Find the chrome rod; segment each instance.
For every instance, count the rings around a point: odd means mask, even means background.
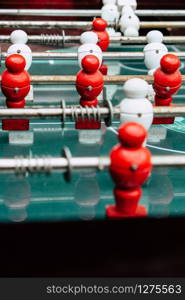
[[[75,52],[34,52],[33,51],[32,56],[34,59],[43,60],[47,59],[52,60],[62,59],[67,60],[76,60],[77,58],[77,53]],[[144,55],[143,52],[104,52],[103,55],[103,59],[108,60],[118,60],[137,59],[144,59]],[[185,55],[185,51],[183,52],[170,52],[168,53],[174,54],[179,57],[184,59]],[[6,52],[2,52],[1,54],[1,58],[4,59],[7,57],[7,53]]]
[[[64,115],[69,118],[75,121],[76,116],[89,116],[87,115],[93,116],[100,115],[101,119],[107,118],[110,114],[110,109],[107,107],[92,107],[94,108],[89,107],[88,109],[84,107],[80,107],[76,105],[71,106],[66,106],[65,108],[57,107],[36,107],[19,109],[15,109],[0,107],[0,119],[13,118],[27,118],[31,119],[62,118]],[[154,117],[185,117],[185,105],[175,105],[173,106],[154,106]],[[119,118],[121,113],[119,106],[114,106],[116,107],[112,107],[112,112],[114,117]]]
[[[39,157],[35,158],[30,157],[26,158],[20,157],[21,158],[16,157],[14,158],[0,158],[0,173],[10,173],[14,172],[18,174],[35,173],[49,173],[58,171],[63,172],[68,171],[68,168],[72,169],[72,171],[84,169],[91,168],[101,171],[107,169],[110,165],[110,157],[70,157],[70,167],[69,164],[69,159],[62,157]],[[175,167],[179,168],[180,167],[185,168],[185,155],[152,155],[152,163],[154,167]]]
[[[23,16],[49,16],[76,17],[92,17],[101,16],[101,10],[99,9],[95,10],[91,9],[84,10],[86,9],[71,10],[65,9],[0,9],[0,15],[4,15]],[[185,10],[167,9],[166,10],[160,9],[151,10],[153,9],[148,9],[140,10],[140,9],[135,11],[138,16],[153,16],[157,17],[161,16],[166,17],[178,17],[185,16]]]
[[[31,43],[37,43],[45,45],[50,45],[63,47],[62,46],[68,43],[80,43],[80,36],[66,36],[55,34],[43,34],[39,35],[29,35],[28,38],[28,42]],[[128,44],[146,44],[147,42],[146,38],[145,36],[133,37],[127,37],[121,36],[119,37],[112,37],[111,36],[110,41],[113,45],[115,43],[121,44],[119,43]],[[166,44],[184,44],[185,42],[185,37],[183,36],[164,36],[163,42]],[[0,35],[0,41],[1,43],[5,43],[10,42],[10,36],[8,35]]]
[[[92,22],[84,21],[0,21],[0,28],[7,28],[11,27],[16,28],[63,28],[74,29],[78,28],[85,29],[91,29],[92,26]],[[154,22],[150,21],[146,21],[144,22],[140,22],[140,27],[143,28],[185,28],[185,21],[156,21]],[[119,23],[117,26],[119,27]]]
[[[35,83],[49,83],[53,84],[57,83],[66,84],[75,84],[76,80],[76,76],[70,75],[46,75],[48,76],[40,75],[33,75],[35,76],[30,76],[32,82]],[[153,76],[147,75],[106,75],[108,76],[104,76],[104,83],[107,84],[122,84],[126,81],[133,78],[139,78],[145,80],[150,83],[153,82]],[[182,81],[185,82],[185,75],[182,75]],[[0,79],[1,81],[1,76]]]

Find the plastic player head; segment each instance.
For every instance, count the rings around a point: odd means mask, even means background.
[[[178,70],[179,66],[180,68],[181,63],[179,59],[176,55],[170,54],[166,54],[168,55],[163,56],[160,62],[161,68],[165,73],[169,73],[169,74],[173,73]]]
[[[123,146],[127,148],[138,148],[142,146],[147,136],[147,132],[145,128],[141,125],[137,123],[131,122],[130,123],[126,123],[120,126],[119,130],[118,131],[118,136],[120,141],[122,145]]]
[[[91,31],[87,31],[83,33],[82,33],[80,37],[80,40],[81,44],[97,44],[98,41],[98,37],[96,33]]]
[[[162,43],[163,39],[163,35],[160,31],[156,30],[153,30],[148,33],[146,37],[148,43],[144,48],[144,61],[146,66],[149,71],[148,72],[149,75],[153,75],[155,71],[160,65],[160,61],[163,56],[168,53],[168,51],[167,47],[163,44]]]
[[[110,24],[110,23],[114,23],[118,21],[119,15],[118,9],[116,5],[112,4],[107,4],[103,6],[101,12],[101,17],[105,20]]]
[[[121,11],[124,6],[131,6],[134,11],[135,11],[137,7],[137,3],[136,0],[117,0],[117,4],[120,11]]]
[[[97,18],[93,20],[92,26],[95,31],[103,31],[107,28],[108,24],[107,21],[101,18]]]
[[[136,122],[143,125],[147,130],[149,129],[152,123],[153,119],[153,107],[151,103],[146,97],[148,93],[148,83],[145,81],[141,79],[137,78],[133,78],[133,79],[128,80],[124,85],[123,89],[125,97],[121,102],[120,105],[120,110],[121,112],[120,117],[120,121],[122,125],[122,123],[131,122]]]
[[[5,61],[5,65],[9,72],[14,73],[19,73],[23,71],[24,71],[26,63],[26,62],[23,56],[14,54],[15,55],[8,56]]]
[[[85,72],[88,73],[92,74],[93,73],[97,71],[99,67],[99,61],[96,56],[92,55],[87,55],[89,56],[85,56],[82,61],[82,67]]]
[[[146,34],[147,43],[161,43],[163,42],[163,38],[164,38],[162,33],[160,31],[156,30],[151,30],[153,31],[148,32],[147,36]]]
[[[10,40],[12,44],[26,44],[28,40],[28,37],[26,32],[22,30],[16,30],[12,32],[10,36]]]
[[[132,7],[128,5],[124,5],[126,6],[123,6],[121,13],[121,15],[128,14],[134,14],[134,11]]]
[[[80,67],[82,67],[81,63],[83,58],[87,55],[92,55],[96,56],[99,60],[99,67],[101,66],[102,62],[102,52],[101,48],[97,45],[95,44],[98,42],[98,38],[96,33],[91,31],[83,32],[80,39],[82,44],[78,49],[78,63]]]
[[[148,88],[148,84],[145,80],[138,78],[133,78],[131,79],[126,81],[123,87],[123,90],[126,98],[130,98],[135,99],[141,98],[141,99],[146,97],[147,96]]]

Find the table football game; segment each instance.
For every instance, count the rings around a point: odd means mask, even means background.
[[[158,3],[148,6],[146,1],[105,1],[92,4],[87,1],[77,5],[69,1],[56,7],[33,4],[26,7],[20,3],[14,6],[3,4],[0,8],[1,75],[0,114],[0,230],[2,243],[0,252],[3,259],[0,269],[1,276],[105,276],[184,276],[185,272],[183,259],[185,247],[184,239],[185,217],[185,83],[185,27],[183,3],[168,7],[168,3]]]

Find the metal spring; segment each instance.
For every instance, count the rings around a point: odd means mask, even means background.
[[[72,119],[75,121],[77,121],[79,118],[83,120],[86,119],[90,120],[93,119],[96,121],[101,121],[101,115],[100,108],[99,106],[93,107],[95,106],[88,107],[90,106],[75,106],[71,105],[70,108],[72,112]],[[77,108],[81,110],[80,111],[78,110],[77,109]]]
[[[65,37],[62,33],[62,35],[54,34],[41,34],[42,42],[45,45],[56,46],[60,47],[60,46],[64,47]]]
[[[100,122],[102,118],[101,117],[101,107],[99,106],[95,106],[97,107],[91,106],[92,107],[87,106],[83,107],[79,105],[79,106],[74,105],[66,106],[66,103],[64,99],[62,99],[61,102],[61,107],[63,110],[62,116],[61,119],[63,129],[65,127],[65,123],[67,118],[66,113],[66,109],[67,107],[71,109],[71,118],[73,121],[77,121],[79,118],[83,120],[86,118],[89,120],[93,119],[96,121]],[[113,108],[112,104],[110,100],[105,100],[104,103],[105,106],[109,108],[109,115],[105,118],[104,119],[105,123],[107,126],[111,126],[113,121],[114,115]]]
[[[17,175],[22,175],[26,176],[27,173],[45,173],[50,174],[52,170],[52,168],[50,162],[50,157],[45,156],[41,157],[34,156],[35,164],[35,166],[34,167],[31,163],[31,159],[30,161],[28,160],[32,158],[20,156],[14,158],[16,159],[15,173]],[[24,164],[24,162],[26,158],[27,165],[26,167]]]

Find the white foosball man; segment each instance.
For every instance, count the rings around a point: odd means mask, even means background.
[[[123,89],[125,97],[121,102],[119,106],[120,106],[120,123],[132,122],[136,122],[143,125],[146,129],[148,131],[152,124],[153,120],[153,107],[150,101],[146,98],[148,91],[148,83],[144,80],[138,78],[134,78],[129,80],[124,84],[124,85]]]
[[[119,16],[120,16],[117,6],[114,4],[106,4],[102,7],[101,12],[101,18],[102,18],[108,22],[108,24],[113,25],[117,24],[119,20]],[[121,34],[120,32],[116,32],[114,28],[113,27],[109,27],[106,29],[110,36],[120,36]]]
[[[122,14],[119,22],[121,31],[125,35],[123,36],[130,37],[135,37],[139,36],[140,22],[139,18],[138,18],[134,12],[134,11],[131,6],[124,6],[122,10]]]
[[[131,8],[135,11],[137,7],[137,1],[135,0],[117,0],[117,3],[119,11],[121,12],[125,5],[126,6],[131,6]]]
[[[29,46],[27,45],[26,44],[28,40],[28,37],[25,31],[21,30],[16,30],[12,32],[10,36],[10,40],[12,44],[9,48],[8,47],[7,54],[8,56],[12,54],[18,54],[22,55],[25,59],[26,61],[26,65],[25,70],[28,71],[31,66],[32,62],[32,52]],[[30,91],[26,98],[27,101],[33,101],[33,87],[31,84],[30,89]]]
[[[148,43],[144,48],[144,61],[145,65],[149,71],[148,70],[148,75],[153,75],[155,71],[160,65],[160,61],[162,57],[168,53],[168,50],[166,46],[162,43],[163,41],[163,35],[160,31],[156,30],[151,30],[146,36],[146,38]]]
[[[97,34],[91,31],[87,31],[83,33],[82,32],[80,39],[81,44],[82,44],[78,49],[78,63],[81,69],[81,62],[83,58],[87,55],[94,55],[99,59],[100,65],[101,67],[102,61],[102,52],[101,48],[97,45],[98,39],[98,38]]]

